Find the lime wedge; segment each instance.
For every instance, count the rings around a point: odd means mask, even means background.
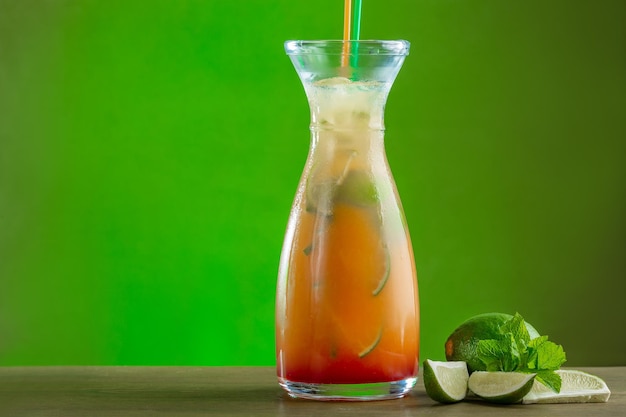
[[[531,390],[535,378],[535,374],[515,372],[494,372],[476,371],[471,374],[468,381],[469,390],[486,401],[494,403],[505,404],[511,404],[520,402],[525,395]]]
[[[610,391],[606,384],[601,378],[581,371],[573,370],[557,370],[556,373],[561,377],[562,383],[560,392],[556,393],[536,380],[529,393],[522,398],[522,403],[526,404],[543,403],[576,403],[599,402],[607,402],[610,396]]]
[[[466,397],[468,380],[469,376],[466,363],[461,361],[442,362],[427,360],[424,363],[424,368],[423,375],[425,388],[428,395],[434,400],[441,403],[454,403],[462,400]]]

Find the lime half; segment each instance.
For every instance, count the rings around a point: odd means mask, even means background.
[[[535,374],[515,372],[494,372],[476,371],[471,374],[468,381],[469,390],[486,401],[494,403],[505,404],[511,404],[520,402],[525,395],[531,390],[535,378]]]
[[[424,363],[423,379],[426,391],[429,396],[434,400],[441,403],[454,403],[462,400],[466,397],[469,376],[466,363],[461,361],[442,362],[427,360]]]
[[[546,403],[575,403],[598,402],[607,402],[610,396],[610,390],[604,381],[599,377],[581,371],[573,370],[557,370],[556,372],[561,378],[562,381],[560,393],[556,393],[538,381],[535,381],[531,390],[522,400],[523,404]]]

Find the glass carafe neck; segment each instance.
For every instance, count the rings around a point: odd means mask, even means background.
[[[384,130],[384,108],[389,91],[409,50],[409,43],[403,40],[391,41],[334,41],[289,41],[285,43],[285,48],[304,86],[309,102],[311,113],[311,129],[342,130]]]
[[[334,77],[311,83],[306,81],[304,84],[311,112],[311,127],[314,131],[318,129],[327,130],[384,130],[384,109],[387,97],[391,84],[374,81],[354,81],[341,77]]]

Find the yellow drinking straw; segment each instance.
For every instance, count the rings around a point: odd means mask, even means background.
[[[344,22],[343,39],[344,41],[342,59],[342,67],[347,67],[349,62],[350,46],[349,42],[351,34],[352,5],[352,0],[345,0],[344,5]]]
[[[358,41],[360,37],[361,6],[362,4],[361,0],[345,0],[344,5],[344,24],[343,39],[344,41],[342,59],[342,66],[347,67],[349,63],[354,67],[356,66],[358,52],[357,50],[358,46],[357,42],[353,44],[353,50],[349,49],[351,44],[350,40]],[[350,60],[350,53],[354,54]]]

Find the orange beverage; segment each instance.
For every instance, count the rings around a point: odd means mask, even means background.
[[[293,396],[324,399],[365,399],[394,398],[405,394],[414,385],[418,367],[419,335],[419,310],[416,274],[411,243],[403,212],[384,149],[383,108],[391,83],[387,80],[353,80],[337,76],[313,81],[303,79],[311,107],[312,135],[309,156],[293,204],[280,263],[276,307],[276,333],[277,373],[282,386]],[[359,51],[368,49],[362,44]]]

